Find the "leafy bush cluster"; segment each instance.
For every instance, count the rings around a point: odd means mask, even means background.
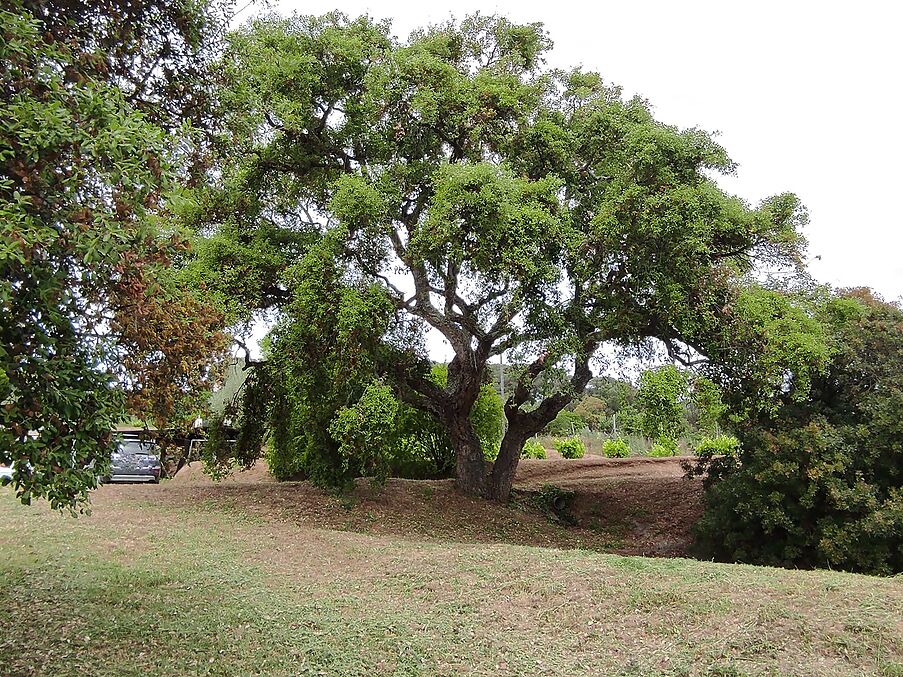
[[[530,458],[535,459],[543,459],[547,458],[547,453],[545,447],[540,443],[534,439],[531,439],[526,442],[521,453],[521,458],[526,459]]]
[[[572,410],[565,409],[542,431],[547,435],[561,437],[578,435],[585,440],[607,434],[617,438],[627,435],[637,439],[637,453],[669,456],[678,453],[678,440],[684,440],[691,448],[699,438],[718,437],[728,409],[723,401],[720,388],[707,377],[668,365],[642,372],[638,387],[611,377],[601,377],[594,379],[585,396],[575,403]]]
[[[740,445],[739,441],[736,437],[729,435],[719,435],[712,437],[703,437],[697,444],[695,448],[695,454],[701,457],[726,456],[736,456],[739,452]]]
[[[738,453],[715,455],[714,445],[707,445],[700,472],[706,472],[706,510],[697,530],[702,554],[731,561],[745,561],[784,566],[825,566],[883,574],[903,572],[903,456],[900,445],[903,435],[903,310],[859,290],[820,302],[806,310],[805,317],[818,319],[825,333],[821,345],[811,331],[795,340],[784,329],[763,322],[769,343],[782,342],[793,349],[799,368],[777,385],[775,395],[736,428],[740,446]],[[738,390],[738,403],[753,401],[753,394]],[[751,357],[738,366],[748,380]],[[819,366],[827,346],[829,359]],[[805,369],[808,354],[811,368]]]
[[[604,441],[602,446],[603,456],[610,458],[625,458],[630,456],[630,447],[626,440],[620,437],[615,439],[609,439]]]
[[[584,443],[577,437],[563,438],[557,439],[554,444],[556,450],[564,459],[578,459],[584,457],[586,450]]]
[[[664,436],[662,436],[653,444],[648,453],[649,457],[669,457],[676,456],[679,450],[677,443],[674,439]]]

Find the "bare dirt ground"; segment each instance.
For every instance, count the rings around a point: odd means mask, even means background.
[[[692,540],[691,527],[701,513],[701,483],[685,479],[679,458],[655,459],[642,458],[610,459],[595,457],[571,460],[557,458],[523,461],[519,465],[512,505],[503,507],[457,494],[451,481],[419,481],[390,479],[380,491],[365,480],[359,481],[353,494],[339,496],[321,490],[305,482],[278,483],[269,475],[263,462],[217,483],[204,474],[200,462],[184,467],[176,477],[157,486],[107,486],[95,494],[94,502],[99,505],[122,498],[165,502],[173,506],[228,510],[240,518],[274,519],[314,527],[397,536],[404,538],[477,543],[491,542],[587,549],[637,555],[675,556],[688,555]],[[568,524],[536,503],[537,491],[549,484],[575,493],[568,511],[575,524]]]
[[[543,460],[531,459],[520,460],[515,481],[517,486],[524,488],[537,487],[550,483],[561,486],[578,487],[613,478],[683,478],[684,472],[680,463],[689,459],[689,457],[614,459],[588,456],[583,458],[570,460],[558,458],[552,458]]]

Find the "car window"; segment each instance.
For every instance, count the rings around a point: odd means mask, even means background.
[[[158,452],[156,445],[151,443],[132,441],[125,441],[118,444],[118,451],[123,454],[152,454],[156,455]]]

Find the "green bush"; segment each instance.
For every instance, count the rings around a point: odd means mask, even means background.
[[[603,456],[610,458],[625,458],[630,456],[630,445],[622,438],[618,438],[616,439],[608,439],[603,442],[602,447]]]
[[[342,408],[330,424],[329,433],[339,444],[339,450],[346,472],[368,476],[377,484],[382,484],[388,476],[390,468],[390,458],[393,441],[391,431],[395,428],[399,410],[399,404],[390,387],[380,382],[376,381],[368,385],[358,402],[350,406]]]
[[[738,454],[740,445],[739,441],[736,437],[727,435],[718,435],[713,437],[706,437],[701,440],[695,448],[695,454],[702,457],[723,456],[734,456]]]
[[[521,458],[543,459],[547,458],[547,454],[543,445],[534,439],[532,439],[527,441],[521,453]]]
[[[677,442],[670,438],[664,437],[660,437],[650,449],[648,453],[649,457],[669,457],[676,456],[678,452]]]
[[[618,432],[623,432],[629,435],[642,435],[642,417],[638,411],[631,406],[627,406],[616,414],[616,423]]]
[[[565,438],[557,439],[554,444],[556,450],[564,459],[578,459],[583,457],[586,451],[584,443],[576,437]]]
[[[821,324],[832,351],[825,367],[808,370],[808,380],[801,385],[795,375],[805,369],[794,369],[794,382],[734,423],[740,446],[736,455],[701,456],[696,472],[702,476],[706,490],[704,515],[696,526],[698,553],[707,558],[782,566],[821,566],[879,574],[903,573],[903,457],[900,444],[903,433],[903,308],[877,300],[866,290],[854,290],[802,310]],[[734,403],[761,400],[761,387],[749,380],[749,359],[744,359],[731,368],[744,377],[733,382],[738,391],[727,390]],[[772,341],[776,330],[766,326],[768,339]],[[768,308],[768,319],[777,314]]]
[[[587,428],[587,422],[583,417],[573,411],[563,410],[558,413],[555,419],[548,424],[543,432],[548,435],[557,436],[569,436],[574,434]]]

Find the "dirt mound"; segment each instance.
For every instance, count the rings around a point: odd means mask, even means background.
[[[686,554],[692,541],[691,528],[702,512],[702,483],[684,479],[681,458],[642,458],[612,459],[592,457],[570,460],[558,458],[521,460],[515,481],[516,499],[511,507],[502,507],[457,494],[451,480],[425,481],[390,479],[382,489],[374,489],[368,480],[358,480],[353,494],[341,497],[320,490],[305,482],[279,483],[269,474],[264,460],[217,483],[204,473],[200,461],[183,467],[173,479],[165,482],[156,496],[172,504],[185,505],[207,502],[226,506],[241,513],[363,533],[383,533],[418,538],[438,538],[468,542],[499,541],[522,544],[588,548],[622,553],[671,556]],[[575,492],[568,511],[576,524],[566,527],[555,515],[545,512],[535,499],[539,489],[548,484]],[[134,494],[138,487],[124,487],[120,489]]]
[[[584,484],[612,478],[682,478],[685,472],[680,464],[684,461],[692,461],[693,457],[639,458],[613,459],[600,457],[585,457],[581,459],[568,460],[564,459],[525,459],[519,462],[514,484],[519,487],[537,487],[547,484],[570,487],[575,484]]]
[[[538,488],[545,484],[554,484],[560,486],[590,483],[605,479],[630,477],[639,478],[683,478],[682,461],[692,460],[692,457],[612,459],[600,457],[588,457],[570,460],[558,457],[546,459],[525,459],[520,461],[515,479],[515,486],[523,488]],[[276,483],[275,479],[269,474],[266,461],[260,458],[250,469],[238,471],[218,483],[230,484]],[[182,467],[170,482],[174,484],[208,485],[217,483],[206,474],[202,462],[196,461]]]

